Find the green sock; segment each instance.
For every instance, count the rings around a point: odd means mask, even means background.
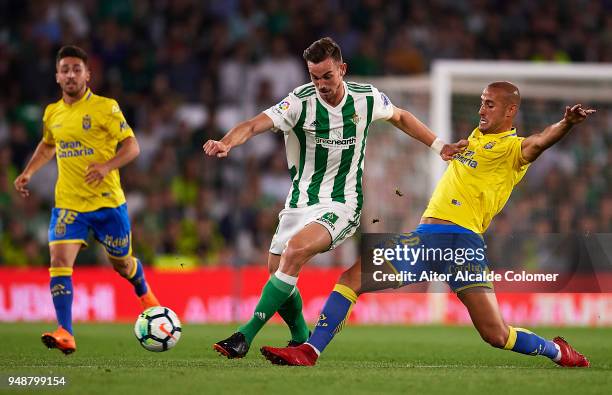
[[[302,343],[308,339],[309,334],[309,330],[302,313],[302,299],[297,286],[296,286],[293,292],[285,302],[281,306],[278,311],[279,314],[287,324],[291,332],[292,341]]]
[[[244,325],[238,328],[238,331],[245,335],[246,341],[250,344],[259,331],[265,324],[278,310],[283,303],[287,300],[295,286],[287,283],[272,275],[264,287],[259,301],[255,309],[253,317]]]

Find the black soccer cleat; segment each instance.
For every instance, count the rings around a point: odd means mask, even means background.
[[[239,358],[243,358],[248,352],[250,347],[246,340],[244,335],[240,332],[236,332],[226,339],[218,342],[213,345],[213,349],[222,355],[227,357],[229,359]]]
[[[287,347],[296,347],[300,345],[305,343],[305,340],[304,342],[300,342],[294,341],[293,339],[289,341],[288,340]],[[312,334],[311,330],[310,332],[309,330],[309,334],[307,339],[309,339]]]

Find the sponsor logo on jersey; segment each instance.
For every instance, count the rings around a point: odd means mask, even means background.
[[[320,126],[320,123],[315,119],[310,125],[310,127],[316,128]]]
[[[461,202],[455,199],[452,199],[451,202],[452,204],[457,206],[461,206]]]
[[[339,219],[338,215],[333,212],[328,212],[324,214],[319,218],[319,221],[323,222],[330,226],[331,228],[335,230],[335,224],[338,219]]]
[[[91,127],[92,123],[91,124],[92,120],[90,115],[84,115],[82,119],[82,127],[84,131],[88,131]]]
[[[318,137],[318,135],[315,139],[315,143],[322,146],[326,148],[339,149],[346,149],[356,144],[356,137],[352,137],[344,139],[337,139]]]
[[[339,128],[328,131],[330,136],[326,137],[315,136],[315,143],[329,149],[346,149],[356,144],[356,137],[343,138],[343,130]]]
[[[56,154],[58,158],[65,158],[94,155],[94,150],[88,147],[84,147],[80,141],[64,141],[62,140],[58,142],[59,148]]]
[[[475,152],[476,151],[471,150],[467,150],[462,153],[457,154],[455,155],[453,160],[455,160],[472,168],[476,168],[478,164],[478,162],[477,161],[473,159]]]

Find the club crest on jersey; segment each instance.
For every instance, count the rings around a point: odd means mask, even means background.
[[[351,121],[356,125],[358,125],[361,120],[360,116],[356,113],[354,113],[351,118]]]
[[[91,122],[91,116],[89,115],[84,115],[82,119],[82,127],[84,131],[88,131],[91,127],[92,123]]]

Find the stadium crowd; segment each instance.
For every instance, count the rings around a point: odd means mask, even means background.
[[[303,0],[152,1],[126,0],[49,1],[0,2],[0,265],[48,265],[47,234],[56,168],[50,163],[34,177],[31,186],[34,192],[28,199],[20,199],[11,184],[40,140],[43,107],[61,97],[54,79],[56,50],[63,44],[74,43],[89,52],[93,92],[117,99],[137,136],[142,151],[138,159],[120,172],[132,219],[135,251],[144,263],[167,267],[230,264],[240,265],[263,262],[290,184],[282,136],[268,132],[221,160],[204,159],[200,148],[205,140],[222,136],[232,125],[272,105],[309,78],[300,55],[311,42],[328,34],[340,43],[351,76],[410,75],[428,72],[432,60],[440,58],[576,62],[612,62],[612,10],[608,1],[487,1],[481,0],[385,1],[381,0],[312,2]],[[609,102],[588,125],[545,155],[532,170],[506,210],[493,224],[493,232],[609,232],[612,219],[612,111]],[[77,259],[82,264],[101,262],[100,251],[92,247]],[[351,264],[351,257],[335,256],[322,264]],[[381,196],[380,205],[393,205],[394,192]],[[544,108],[554,119],[560,119],[562,107]]]

